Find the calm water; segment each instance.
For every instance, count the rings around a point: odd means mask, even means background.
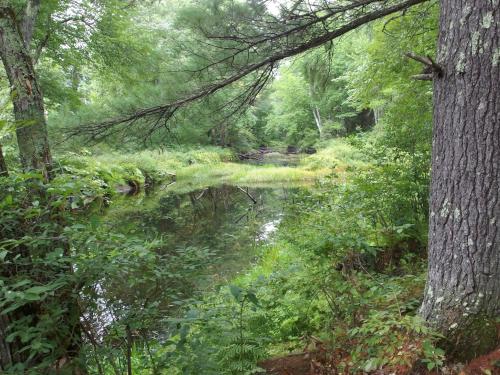
[[[155,188],[153,192],[132,197],[126,196],[116,199],[103,217],[104,223],[125,236],[136,238],[144,241],[161,240],[161,244],[156,251],[155,268],[170,275],[149,276],[151,281],[132,287],[120,280],[104,280],[94,285],[98,298],[94,315],[87,318],[95,323],[94,328],[97,335],[103,338],[111,323],[126,319],[130,307],[149,303],[153,300],[158,302],[158,306],[164,316],[173,316],[178,308],[195,300],[207,290],[213,290],[227,283],[239,273],[250,269],[262,249],[258,245],[271,241],[285,213],[284,207],[293,197],[298,188],[279,184],[273,187],[249,187],[224,185],[208,187],[186,192],[186,184],[176,190],[177,184]]]
[[[203,280],[203,285],[207,285],[207,278],[211,278],[209,284],[215,284],[219,281],[223,281],[248,268],[256,255],[256,245],[266,241],[270,241],[282,217],[284,205],[297,188],[286,188],[282,186],[271,188],[255,188],[224,185],[215,187],[213,186],[185,193],[176,192],[174,184],[163,189],[159,188],[149,195],[123,198],[106,216],[109,222],[120,223],[120,231],[126,234],[140,235],[150,239],[161,236],[169,248],[174,247],[208,249],[214,254],[215,261],[207,263],[206,269],[199,269],[200,276]]]

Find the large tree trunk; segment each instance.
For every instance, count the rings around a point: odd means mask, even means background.
[[[434,75],[434,123],[430,211],[429,260],[428,279],[421,314],[446,336],[448,349],[452,357],[470,358],[494,348],[498,340],[494,318],[500,315],[500,73],[500,2],[496,0],[442,0],[437,60],[444,72],[441,77]]]
[[[27,170],[41,170],[45,178],[49,178],[52,162],[48,140],[42,93],[38,84],[30,55],[27,48],[28,41],[22,35],[14,13],[10,7],[0,5],[0,55],[10,84],[15,118],[17,125],[16,133],[19,147],[22,166]],[[24,18],[23,27],[28,28],[25,23],[31,24]],[[34,10],[30,10],[29,14],[33,17],[31,14]]]

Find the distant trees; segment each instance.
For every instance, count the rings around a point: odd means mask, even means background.
[[[270,139],[278,139],[283,141],[290,145],[294,145],[302,147],[310,146],[319,138],[319,134],[314,122],[309,93],[308,83],[300,73],[295,70],[291,69],[281,69],[279,78],[272,85],[272,94],[269,99],[272,107],[266,117],[267,121],[266,127],[266,131]]]
[[[355,117],[359,111],[350,100],[345,75],[351,62],[344,43],[340,42],[329,48],[315,50],[296,59],[290,67],[285,66],[280,69],[278,76],[271,86],[272,94],[269,98],[272,107],[267,117],[267,131],[271,138],[282,140],[291,145],[302,147],[312,146],[318,139],[344,135],[356,131],[356,125],[361,125]]]

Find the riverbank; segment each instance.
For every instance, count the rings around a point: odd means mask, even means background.
[[[107,194],[109,196],[125,192],[136,193],[148,187],[170,184],[175,181],[177,190],[186,192],[209,186],[225,184],[260,187],[264,187],[279,183],[295,186],[312,183],[333,173],[344,173],[348,166],[362,167],[365,163],[355,149],[344,141],[336,140],[331,142],[317,153],[312,155],[292,155],[280,154],[280,164],[291,164],[289,165],[275,165],[275,158],[268,159],[264,157],[258,165],[238,162],[238,156],[229,149],[209,147],[178,150],[178,149],[136,152],[124,155],[111,152],[101,153],[85,150],[78,153],[67,153],[57,159],[57,175],[76,177],[97,195]]]
[[[318,153],[300,160],[298,169],[320,172],[321,176],[314,185],[304,186],[289,196],[290,203],[285,206],[276,234],[266,243],[258,245],[258,260],[245,271],[204,294],[201,300],[188,306],[185,317],[176,319],[178,326],[172,333],[170,344],[158,346],[158,359],[168,357],[170,374],[227,374],[256,373],[265,368],[271,373],[283,374],[294,369],[286,369],[287,361],[328,374],[370,373],[377,370],[386,373],[401,373],[420,367],[423,371],[444,367],[444,353],[438,346],[438,337],[417,315],[425,281],[425,249],[426,217],[416,209],[414,197],[427,182],[425,174],[411,185],[403,184],[410,172],[415,177],[415,162],[402,153],[395,159],[376,160],[370,142],[357,148],[344,141],[333,141]],[[321,174],[324,166],[329,166],[330,174]]]
[[[428,173],[422,160],[400,151],[389,159],[367,140],[359,139],[355,145],[347,141],[333,140],[316,153],[294,161],[296,166],[251,165],[236,163],[228,150],[193,149],[189,151],[145,152],[124,156],[71,154],[59,160],[59,170],[54,180],[46,183],[20,174],[2,180],[2,222],[11,237],[49,249],[39,255],[55,281],[41,290],[36,274],[23,273],[7,287],[13,292],[6,308],[50,300],[53,294],[79,286],[79,302],[88,340],[82,347],[91,371],[110,374],[124,366],[122,348],[130,347],[127,356],[135,372],[142,374],[196,374],[213,375],[267,372],[281,374],[309,366],[322,373],[402,373],[450,368],[439,345],[439,338],[417,315],[425,281],[426,205]],[[142,192],[151,180],[156,189],[131,197],[119,193],[117,186],[135,181]],[[61,258],[75,270],[67,277],[60,273]],[[32,197],[27,182],[44,191],[41,199]],[[56,321],[47,316],[44,322],[51,332]],[[105,340],[122,343],[117,347],[99,342]],[[26,328],[19,327],[16,334],[22,335]],[[45,331],[41,330],[40,341],[45,340]],[[68,255],[59,257],[63,248]],[[102,204],[112,207],[102,211]]]

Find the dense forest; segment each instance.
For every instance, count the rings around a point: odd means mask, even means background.
[[[0,0],[0,365],[0,374],[149,375],[306,374],[500,374],[500,65],[500,2],[493,0]]]

